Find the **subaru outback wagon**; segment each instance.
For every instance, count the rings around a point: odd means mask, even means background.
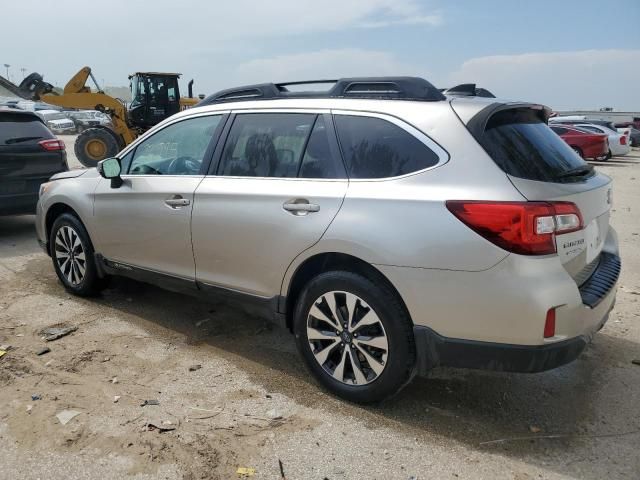
[[[612,179],[593,170],[546,125],[550,109],[536,104],[507,102],[492,98],[445,96],[423,78],[344,78],[323,91],[306,91],[298,84],[262,84],[223,91],[157,125],[114,158],[102,161],[97,168],[58,175],[42,187],[37,220],[37,234],[65,288],[76,295],[91,295],[103,289],[110,275],[124,275],[171,289],[251,303],[293,332],[300,354],[319,382],[336,395],[357,402],[377,401],[398,392],[416,373],[424,374],[437,365],[535,373],[574,361],[606,319],[614,303],[620,264],[616,234],[609,224]]]

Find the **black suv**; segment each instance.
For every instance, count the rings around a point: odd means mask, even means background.
[[[54,174],[68,170],[64,143],[56,138],[43,122],[39,116],[32,112],[0,107],[0,215],[28,214],[35,213],[40,185],[45,182]]]

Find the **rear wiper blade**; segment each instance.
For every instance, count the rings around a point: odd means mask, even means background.
[[[28,136],[24,137],[19,137],[7,139],[4,144],[11,144],[20,143],[32,140],[35,140],[43,138],[42,136]]]
[[[556,176],[559,178],[564,178],[573,177],[584,176],[594,171],[594,167],[591,165],[585,165],[578,167],[574,168],[561,173]]]

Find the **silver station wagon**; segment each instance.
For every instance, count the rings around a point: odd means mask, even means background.
[[[478,97],[472,93],[442,93],[425,79],[405,77],[340,79],[321,91],[303,83],[254,85],[221,91],[158,125],[113,158],[104,160],[96,168],[62,173],[41,187],[36,231],[65,289],[77,295],[97,294],[113,275],[127,276],[174,290],[253,303],[258,310],[293,332],[300,354],[317,380],[333,393],[355,402],[379,401],[399,391],[415,376],[440,365],[535,373],[573,361],[603,325],[613,307],[620,264],[616,234],[610,226],[611,178],[596,172],[547,127],[549,109],[541,105]]]

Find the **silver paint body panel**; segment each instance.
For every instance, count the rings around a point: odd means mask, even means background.
[[[398,290],[416,325],[426,325],[445,337],[524,345],[540,345],[592,333],[614,304],[615,289],[593,310],[582,304],[576,281],[601,250],[618,253],[616,233],[608,226],[611,179],[600,174],[580,184],[553,184],[510,178],[495,164],[463,124],[497,99],[460,99],[438,102],[389,101],[342,99],[292,99],[234,103],[193,108],[167,119],[125,149],[121,157],[162,127],[183,118],[225,112],[278,111],[303,111],[382,116],[401,126],[436,151],[441,161],[432,168],[395,178],[374,180],[326,180],[198,176],[128,176],[122,188],[113,189],[92,170],[81,176],[54,182],[39,201],[37,236],[45,241],[45,215],[52,204],[65,203],[76,211],[87,228],[97,251],[110,259],[167,274],[266,298],[287,295],[295,271],[307,260],[319,254],[335,252],[351,255],[376,267]],[[534,200],[565,200],[577,203],[590,230],[558,237],[558,255],[535,257],[511,254],[482,238],[453,216],[444,205],[448,199],[517,201]],[[318,211],[299,216],[283,209],[283,203],[301,198],[319,206]],[[546,311],[557,306],[557,336],[545,340],[542,335]],[[167,207],[163,201],[174,194],[189,199],[191,205],[175,210]]]

